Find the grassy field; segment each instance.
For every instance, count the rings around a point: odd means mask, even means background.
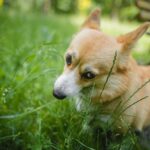
[[[98,150],[99,144],[94,142],[93,136],[90,130],[84,130],[83,127],[88,118],[87,112],[77,112],[74,105],[74,101],[70,100],[58,101],[52,96],[53,83],[58,74],[61,73],[64,63],[63,54],[73,35],[78,29],[80,23],[81,18],[64,16],[58,16],[54,15],[50,16],[44,16],[37,14],[24,15],[19,13],[11,14],[0,12],[0,19],[1,20],[0,27],[0,150],[19,150],[23,149],[44,150]],[[135,27],[138,23],[127,23],[111,22],[107,19],[104,19],[102,30],[115,35],[129,31]],[[140,63],[147,63],[150,59],[150,52],[149,54],[150,46],[148,42],[150,37],[145,35],[134,50],[139,49],[133,53]],[[136,140],[133,137],[131,132],[130,132],[120,140],[114,141],[109,144],[109,150],[132,150]],[[100,138],[106,133],[104,132],[96,134]],[[144,51],[140,51],[141,48]]]

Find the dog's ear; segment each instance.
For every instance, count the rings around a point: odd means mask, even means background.
[[[118,42],[122,44],[123,44],[123,51],[130,52],[130,50],[138,40],[138,38],[139,40],[142,36],[147,30],[150,26],[150,22],[145,22],[147,23],[144,23],[139,27],[135,30],[131,32],[124,35],[119,36],[117,39]]]
[[[119,65],[120,69],[123,69],[127,67],[127,65],[131,49],[139,38],[143,36],[142,35],[146,32],[146,30],[149,28],[150,24],[149,22],[147,22],[143,24],[135,30],[127,34],[119,36],[117,39],[118,42],[122,44],[123,48],[122,46],[120,53],[120,58]]]
[[[100,14],[101,12],[99,8],[98,8],[93,11],[91,13],[82,25],[81,28],[89,28],[99,30],[100,24]]]

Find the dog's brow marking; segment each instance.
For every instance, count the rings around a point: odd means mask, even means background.
[[[85,67],[84,70],[85,72],[92,71],[92,68],[89,66]]]
[[[72,57],[69,53],[68,55],[67,53],[66,60],[67,65],[71,65],[72,61]]]

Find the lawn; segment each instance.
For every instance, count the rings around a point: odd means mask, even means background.
[[[83,21],[81,17],[73,16],[48,15],[34,14],[26,15],[18,13],[14,13],[0,12],[0,19],[1,20],[0,27],[0,149],[5,150],[29,149],[38,150],[96,150],[99,146],[98,142],[95,144],[91,130],[85,130],[84,126],[88,119],[88,112],[80,112],[76,111],[73,100],[58,101],[52,96],[53,84],[55,79],[61,72],[64,64],[63,55],[74,33],[79,30],[79,25]],[[102,29],[106,32],[116,35],[130,31],[137,26],[137,23],[122,23],[115,21],[111,22],[110,19],[104,18],[102,25]],[[147,63],[150,59],[150,43],[148,43],[149,39],[148,35],[145,35],[138,44],[133,54],[138,61],[142,63]],[[114,141],[109,144],[109,150],[117,150],[121,149],[126,150],[132,150],[135,140],[130,131],[129,133],[120,140]],[[97,134],[101,137],[105,132]]]

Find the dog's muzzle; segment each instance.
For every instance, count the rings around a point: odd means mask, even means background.
[[[60,99],[64,99],[66,97],[70,97],[74,96],[78,94],[80,90],[80,88],[77,83],[77,79],[76,70],[72,70],[69,72],[65,72],[59,76],[56,80],[54,84],[54,89],[53,94],[56,98]]]

